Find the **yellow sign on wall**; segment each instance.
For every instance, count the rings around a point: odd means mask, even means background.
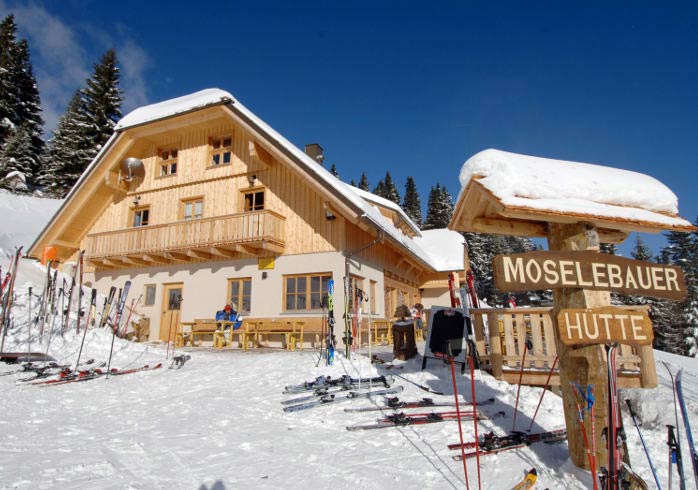
[[[258,269],[261,270],[269,270],[274,269],[275,262],[275,258],[273,257],[261,257],[259,258],[258,259]]]

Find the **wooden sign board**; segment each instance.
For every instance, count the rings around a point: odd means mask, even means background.
[[[635,260],[591,251],[554,252],[540,251],[518,254],[497,255],[493,261],[493,266],[496,286],[502,291],[519,291],[570,288],[601,290],[612,290],[629,295],[639,295],[678,300],[685,299],[687,293],[683,271],[679,267]]]
[[[561,342],[566,345],[605,344],[616,342],[631,345],[651,345],[653,340],[653,331],[651,321],[646,312],[639,310],[627,310],[609,306],[601,308],[587,309],[562,309],[557,315],[558,334]]]

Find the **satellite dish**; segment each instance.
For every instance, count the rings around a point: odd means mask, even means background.
[[[120,181],[128,186],[129,190],[132,190],[138,187],[145,177],[145,168],[142,161],[136,158],[127,158],[121,162],[120,171]]]

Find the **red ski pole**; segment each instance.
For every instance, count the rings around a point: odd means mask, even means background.
[[[527,431],[531,431],[532,426],[535,420],[537,414],[542,402],[544,396],[546,392],[549,385],[550,380],[556,366],[558,360],[558,356],[555,357],[547,378],[537,406],[530,424]]]
[[[519,377],[516,397],[514,414],[513,418],[512,431],[515,431],[516,421],[518,410],[518,404],[521,385],[526,356],[527,350],[532,347],[531,341],[527,336],[524,342],[524,346]]]

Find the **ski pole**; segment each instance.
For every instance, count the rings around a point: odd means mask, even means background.
[[[679,480],[679,486],[680,490],[685,490],[685,476],[683,468],[682,457],[680,445],[676,443],[680,438],[680,432],[678,426],[679,423],[676,391],[674,374],[671,371],[668,364],[664,360],[662,363],[669,374],[671,379],[675,416],[675,426],[670,426],[673,428],[668,430],[674,440],[674,444],[673,448],[675,460],[677,465]]]
[[[535,411],[533,417],[527,430],[529,433],[533,425],[544,396],[547,391],[550,381],[552,375],[556,366],[558,360],[558,356],[556,355],[548,375],[540,397]]]
[[[30,358],[31,350],[31,323],[32,309],[31,305],[32,297],[32,288],[30,285],[28,288],[28,355]]]
[[[596,467],[595,452],[593,455],[592,453],[588,436],[586,431],[586,427],[584,421],[584,411],[579,402],[579,393],[584,399],[584,395],[578,384],[571,382],[571,386],[574,395],[577,408],[578,420],[581,428],[585,449],[587,453],[591,474],[592,472],[593,489],[598,490],[596,475]]]
[[[476,441],[479,441],[478,430],[477,407],[474,373],[475,370],[474,365],[473,353],[467,357],[470,371],[471,385],[471,399],[473,410],[473,418],[474,436]],[[478,489],[481,489],[480,457],[480,447],[477,443],[475,449],[478,484]]]
[[[76,363],[75,372],[77,372],[84,343],[90,320],[96,308],[96,298],[97,290],[93,288],[91,293],[90,306],[87,315],[84,327],[83,335]]]
[[[469,483],[464,442],[460,415],[460,411],[455,370],[455,366],[450,343],[448,342],[447,347],[448,354],[435,353],[436,357],[439,357],[447,359],[450,365],[456,410],[459,434],[459,439],[461,450],[461,456],[463,463],[463,467],[465,478],[466,490],[469,490]],[[479,441],[476,440],[477,446],[479,446]]]
[[[641,443],[644,450],[647,458],[656,483],[659,490],[662,488],[659,479],[656,469],[651,458],[644,438],[640,428],[638,419],[632,407],[630,398],[625,400],[625,401],[630,413],[631,418],[640,438]]]
[[[526,336],[524,340],[524,347],[522,356],[521,365],[518,382],[514,413],[513,418],[512,428],[512,432],[515,431],[517,414],[518,412],[518,404],[521,385],[525,362],[527,350],[532,349],[532,343],[530,339]]]

